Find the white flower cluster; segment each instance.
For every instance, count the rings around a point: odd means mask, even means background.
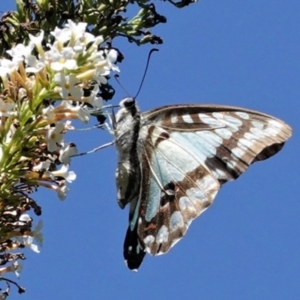
[[[43,29],[38,37],[29,35],[30,41],[28,45],[19,44],[7,52],[11,55],[12,60],[4,59],[0,59],[0,75],[5,86],[8,79],[7,75],[12,76],[14,72],[20,68],[20,62],[24,61],[26,65],[25,72],[36,74],[36,78],[45,83],[45,81],[58,92],[62,100],[66,101],[71,100],[89,104],[96,108],[101,108],[102,104],[102,98],[97,96],[99,85],[108,83],[106,77],[112,71],[119,71],[119,68],[114,64],[117,58],[117,51],[113,49],[109,50],[98,50],[99,45],[104,41],[102,36],[96,37],[90,33],[86,32],[87,23],[80,23],[76,24],[70,20],[64,29],[57,28],[50,33],[55,39],[54,44],[47,44],[49,51],[44,51],[42,44],[44,37]],[[90,81],[96,81],[94,88],[89,97],[83,97],[83,89]],[[30,88],[36,81],[31,77],[24,81],[24,88]],[[82,112],[78,118],[84,122],[88,122],[88,114]],[[38,57],[32,53],[35,47],[38,52]],[[42,70],[47,72],[46,78],[41,74]],[[7,107],[6,110],[13,109],[13,107]],[[69,105],[63,103],[64,107]]]
[[[0,197],[4,203],[0,225],[4,229],[8,229],[0,242],[1,251],[9,251],[26,247],[38,253],[40,248],[34,242],[42,245],[41,221],[33,231],[32,228],[33,220],[27,212],[33,209],[36,215],[41,215],[41,209],[31,197],[27,197],[25,191],[34,191],[39,185],[55,191],[60,200],[65,200],[69,189],[66,185],[76,179],[76,175],[73,171],[69,171],[71,157],[77,153],[77,148],[73,143],[65,144],[64,137],[67,131],[74,129],[71,124],[71,120],[79,120],[85,123],[89,121],[90,113],[87,107],[91,107],[98,110],[102,108],[102,99],[99,95],[100,86],[107,83],[107,77],[111,71],[120,71],[115,64],[118,53],[112,49],[108,50],[100,47],[104,41],[101,36],[96,37],[86,31],[87,23],[76,24],[69,19],[64,29],[57,28],[50,33],[54,38],[53,43],[49,43],[44,48],[44,34],[43,30],[38,36],[29,35],[30,40],[28,45],[20,44],[7,51],[12,59],[0,58],[0,85],[2,89],[0,95],[0,176],[1,186]],[[17,260],[23,259],[23,253],[1,255],[1,264],[11,263],[0,268],[0,275],[9,272],[15,272],[18,277],[21,267]],[[10,203],[11,198],[15,199]]]
[[[92,107],[98,110],[102,108],[102,99],[99,95],[99,87],[107,82],[106,76],[112,71],[120,71],[115,64],[118,54],[116,50],[99,49],[103,39],[102,35],[97,37],[86,31],[87,23],[79,23],[77,24],[69,19],[64,29],[56,28],[51,33],[55,42],[47,44],[46,50],[43,46],[44,34],[43,29],[38,36],[29,35],[30,40],[28,45],[19,44],[7,51],[12,59],[0,59],[0,76],[2,80],[3,88],[9,90],[13,85],[18,87],[17,97],[4,100],[0,98],[0,117],[20,117],[18,103],[27,103],[29,113],[33,113],[31,117],[36,127],[32,129],[46,144],[49,152],[59,152],[59,159],[63,165],[60,171],[49,171],[50,163],[41,162],[35,165],[33,171],[38,172],[43,171],[45,176],[49,179],[45,181],[39,180],[38,185],[47,187],[56,191],[60,200],[65,199],[68,189],[65,184],[52,184],[50,181],[58,176],[69,183],[76,178],[76,174],[68,169],[70,162],[70,156],[78,153],[75,146],[65,145],[64,136],[67,131],[73,128],[70,120],[76,119],[85,123],[89,121],[90,113],[86,106]],[[4,144],[8,146],[14,135],[15,127],[11,126],[10,132],[4,139]],[[3,157],[4,150],[0,147],[0,162]],[[40,108],[39,112],[34,112],[33,108]]]

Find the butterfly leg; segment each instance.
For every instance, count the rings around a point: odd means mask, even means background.
[[[113,141],[108,143],[107,143],[93,149],[89,151],[80,153],[72,156],[73,157],[81,156],[89,154],[94,153],[105,148],[115,144],[115,141]]]

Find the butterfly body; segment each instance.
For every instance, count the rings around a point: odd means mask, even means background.
[[[120,109],[116,115],[115,130],[116,145],[119,155],[119,159],[116,177],[119,204],[122,208],[130,202],[129,217],[129,224],[124,244],[124,256],[129,269],[138,269],[146,252],[155,255],[166,253],[173,246],[184,236],[191,222],[211,205],[219,189],[225,182],[238,178],[253,162],[265,159],[277,153],[291,134],[291,128],[283,122],[271,116],[245,109],[227,106],[201,105],[182,105],[166,106],[144,113],[140,113],[133,98],[127,98],[120,102]]]

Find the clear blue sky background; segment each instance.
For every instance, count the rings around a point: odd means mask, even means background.
[[[187,234],[167,255],[156,257],[147,256],[138,273],[128,271],[123,262],[122,247],[127,225],[128,213],[119,209],[116,200],[114,177],[116,162],[116,152],[113,147],[72,161],[72,168],[78,176],[66,201],[61,202],[49,191],[40,191],[35,197],[43,208],[44,233],[45,239],[41,254],[28,253],[20,283],[27,287],[27,292],[19,298],[14,291],[11,299],[59,299],[145,299],[205,299],[209,300],[232,299],[300,299],[300,263],[299,256],[300,204],[299,161],[300,136],[300,1],[258,0],[203,0],[180,11],[164,2],[156,2],[157,7],[169,18],[167,24],[157,27],[155,32],[163,37],[164,43],[153,56],[144,86],[138,100],[143,111],[165,104],[180,103],[214,103],[239,106],[258,110],[282,118],[294,128],[294,135],[281,152],[267,161],[255,164],[237,181],[226,184],[219,193],[213,206],[192,224]],[[126,58],[121,67],[121,82],[134,95],[140,83],[149,47],[137,47],[127,43],[119,43]],[[99,130],[67,137],[68,141],[75,141],[83,152],[111,140],[110,136]],[[1,10],[14,9],[13,1],[1,1]],[[115,104],[125,95],[120,90],[115,97]]]

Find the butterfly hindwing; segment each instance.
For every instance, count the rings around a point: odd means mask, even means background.
[[[172,153],[182,150],[180,146],[175,144],[171,141],[166,142],[156,146],[155,151],[149,151],[145,150],[144,154],[148,155],[147,160],[150,170],[148,170],[146,162],[143,165],[143,177],[142,186],[150,185],[142,190],[140,210],[138,225],[138,234],[144,244],[145,250],[153,255],[161,254],[167,252],[186,232],[192,220],[201,214],[212,203],[215,196],[220,187],[219,183],[201,163],[194,157],[189,154],[179,156],[181,163],[178,163],[178,158]],[[170,153],[167,157],[165,152],[166,148]],[[173,150],[169,151],[171,147]]]

